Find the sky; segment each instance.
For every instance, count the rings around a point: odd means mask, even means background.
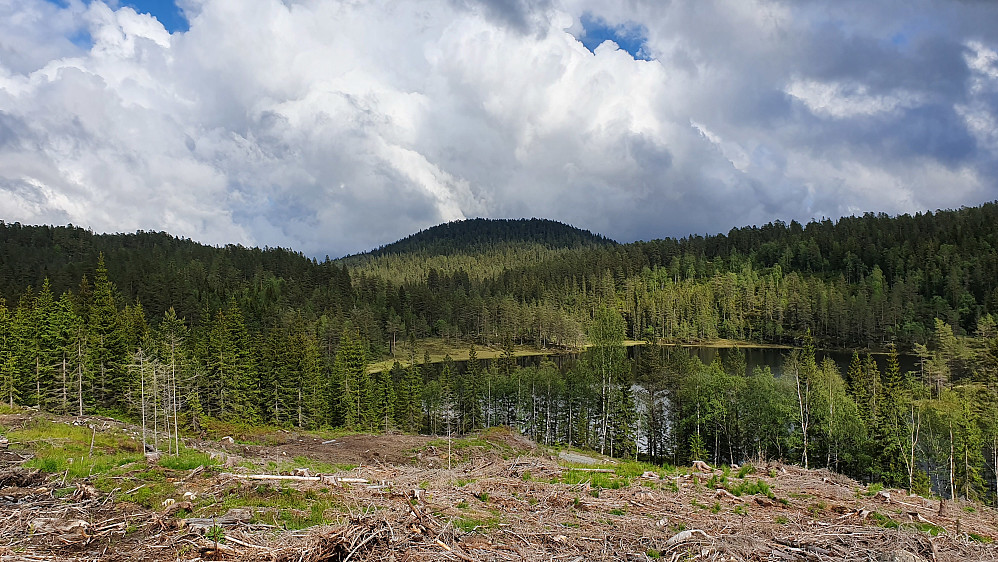
[[[998,5],[987,1],[633,0],[212,0],[0,0],[0,220],[30,224],[69,224],[104,232],[162,231],[208,243],[289,247],[319,258],[365,251],[441,222],[474,217],[555,219],[623,241],[724,232],[739,226],[877,212],[896,214],[975,205],[998,198]]]

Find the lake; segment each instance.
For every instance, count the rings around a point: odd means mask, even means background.
[[[687,353],[700,359],[703,363],[709,364],[719,355],[742,353],[745,359],[746,375],[751,374],[755,367],[769,367],[776,377],[782,374],[784,362],[791,350],[771,347],[728,347],[706,346],[657,346],[665,353]],[[545,360],[551,360],[562,372],[574,366],[585,353],[562,353],[546,355],[534,355],[514,357],[516,364],[521,367],[537,367]],[[850,351],[836,350],[815,350],[816,359],[819,364],[827,357],[833,359],[844,377],[854,354]],[[899,362],[902,372],[920,370],[918,357],[910,354],[899,354]],[[886,369],[888,356],[886,353],[871,353],[881,373]],[[442,367],[442,363],[433,363],[431,377],[438,375]],[[454,361],[455,368],[460,372],[464,371],[467,361]],[[489,367],[496,359],[479,359],[479,363],[485,368]],[[627,348],[630,358],[634,355],[635,346]],[[866,357],[866,353],[860,353],[862,360]]]

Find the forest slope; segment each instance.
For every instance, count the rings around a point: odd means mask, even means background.
[[[161,233],[99,235],[76,227],[27,226],[0,222],[0,295],[12,307],[30,286],[38,290],[47,278],[54,293],[87,291],[80,283],[85,275],[92,281],[99,253],[103,255],[120,304],[140,302],[154,323],[172,306],[179,317],[193,323],[210,318],[234,297],[254,330],[269,329],[290,311],[300,311],[310,323],[323,316],[337,329],[348,321],[360,330],[376,356],[391,350],[390,340],[439,336],[496,345],[508,338],[541,346],[577,340],[583,323],[601,303],[613,303],[625,316],[629,338],[701,341],[721,338],[790,344],[809,332],[826,346],[879,348],[891,340],[904,347],[927,342],[939,317],[960,333],[974,333],[981,318],[998,311],[998,203],[976,207],[892,217],[874,214],[801,224],[780,222],[733,229],[723,234],[620,244],[555,221],[474,219],[440,225],[366,254],[322,262],[282,248],[211,247]]]

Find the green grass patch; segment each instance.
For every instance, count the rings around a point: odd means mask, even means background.
[[[282,444],[287,442],[290,436],[289,428],[271,425],[260,425],[236,421],[226,421],[207,418],[203,420],[202,426],[208,438],[215,440],[228,436],[233,438],[237,443],[251,445],[273,446]],[[327,440],[358,433],[351,430],[343,428],[309,431],[294,429],[296,434],[308,435]]]
[[[343,509],[342,505],[330,490],[324,489],[299,490],[292,487],[272,486],[267,484],[250,487],[235,487],[229,489],[220,502],[211,505],[220,515],[233,508],[250,508],[256,512],[255,521],[278,525],[289,530],[303,529],[317,525],[335,522]]]
[[[747,475],[754,474],[756,470],[752,464],[743,464],[739,469],[737,474],[737,478],[744,479]]]
[[[454,527],[466,533],[470,533],[479,528],[494,529],[498,527],[499,522],[498,517],[495,516],[483,519],[466,516],[462,516],[454,519],[453,524]]]
[[[145,486],[130,493],[122,493],[119,497],[121,501],[129,501],[143,506],[150,509],[162,509],[162,502],[166,499],[172,497],[176,499],[177,491],[176,487],[170,482],[162,481],[145,482]],[[107,488],[108,484],[103,484],[101,488]]]
[[[341,472],[347,472],[356,468],[357,464],[343,463],[330,463],[301,456],[294,457],[295,468],[307,468],[314,474],[331,474]]]
[[[482,431],[481,434],[458,437],[433,439],[427,443],[427,447],[435,447],[442,451],[448,451],[448,446],[452,454],[459,456],[466,456],[472,449],[480,449],[484,451],[494,451],[504,457],[515,453],[515,449],[505,442],[512,430],[506,427],[494,427]]]
[[[574,470],[572,466],[563,471],[561,476],[557,482],[573,485],[577,485],[587,483],[593,488],[612,489],[618,489],[626,487],[630,484],[630,478],[618,476],[616,473],[594,472],[579,470]]]
[[[989,544],[993,542],[993,539],[980,535],[976,533],[969,533],[968,536],[969,539],[976,542],[985,544]]]
[[[883,484],[878,482],[876,483],[872,483],[868,486],[863,494],[868,497],[871,497],[875,495],[883,489]]]
[[[145,457],[138,442],[119,431],[99,431],[95,434],[87,427],[57,423],[44,419],[36,419],[22,428],[6,432],[7,437],[16,444],[10,447],[16,450],[27,450],[33,452],[34,457],[25,463],[25,467],[36,468],[47,473],[64,473],[67,479],[86,477],[107,473],[121,466],[144,461]],[[91,439],[94,446],[91,453]]]
[[[898,522],[893,519],[889,516],[882,514],[878,512],[874,512],[870,514],[870,518],[879,526],[890,529],[895,529],[900,526]]]
[[[808,510],[812,516],[816,517],[824,513],[827,509],[827,504],[822,501],[809,505]]]
[[[911,524],[917,529],[922,532],[929,534],[931,536],[937,536],[945,532],[945,528],[929,523],[924,523],[916,522]]]
[[[211,458],[210,454],[190,449],[183,448],[178,455],[169,455],[161,457],[158,464],[163,467],[174,470],[185,471],[192,470],[201,466],[208,467],[220,464],[220,461]]]
[[[655,473],[661,478],[666,476],[666,471],[663,467],[646,462],[634,461],[621,461],[612,467],[618,477],[631,479],[639,477],[646,472],[651,472]]]
[[[744,480],[727,488],[729,492],[736,496],[749,495],[763,495],[772,499],[774,495],[768,482],[757,479],[755,480]]]

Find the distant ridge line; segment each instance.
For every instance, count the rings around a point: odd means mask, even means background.
[[[508,219],[473,218],[444,223],[425,229],[394,242],[360,255],[378,257],[387,255],[411,253],[446,254],[507,244],[527,243],[540,244],[550,248],[570,248],[617,245],[617,242],[604,236],[554,220],[534,218]]]

